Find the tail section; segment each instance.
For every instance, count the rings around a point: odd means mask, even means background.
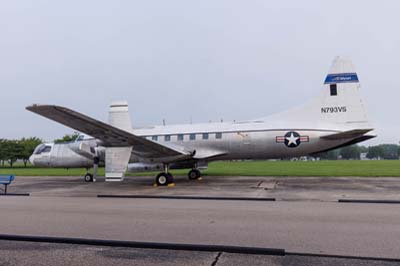
[[[372,127],[368,119],[366,109],[360,95],[360,85],[358,77],[354,67],[350,59],[343,57],[336,57],[324,81],[323,89],[318,97],[309,103],[301,107],[294,109],[268,117],[265,121],[270,121],[284,127],[288,126],[292,127],[297,125],[303,127],[306,125],[315,128],[335,128],[339,130],[366,129],[371,129]]]
[[[129,131],[132,129],[132,126],[128,108],[128,103],[124,101],[119,101],[117,102],[113,102],[110,104],[109,115],[109,124],[113,126],[124,130]]]
[[[320,99],[315,103],[320,109],[320,121],[323,122],[347,125],[352,124],[352,128],[356,124],[363,128],[370,127],[366,109],[360,95],[360,85],[358,77],[354,67],[350,59],[341,57],[336,57],[324,82],[324,89]]]

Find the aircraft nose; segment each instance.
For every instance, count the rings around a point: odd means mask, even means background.
[[[29,158],[29,162],[34,166],[35,164],[34,160],[35,162],[34,157],[32,154]]]

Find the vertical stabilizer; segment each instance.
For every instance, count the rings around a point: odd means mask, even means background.
[[[350,59],[345,57],[336,57],[333,62],[327,75],[324,81],[323,88],[319,95],[306,105],[283,112],[266,118],[263,120],[273,123],[279,123],[280,126],[284,127],[288,125],[292,127],[296,125],[302,126],[306,126],[314,128],[327,128],[340,130],[363,129],[372,128],[369,122],[366,109],[360,95],[360,85],[357,73]]]
[[[360,85],[357,73],[350,59],[343,57],[336,57],[326,77],[324,84],[324,91],[319,103],[321,120],[333,123],[358,124],[367,124],[369,123],[366,109],[360,95]]]
[[[113,102],[110,104],[109,115],[109,124],[113,126],[124,130],[129,131],[132,129],[132,126],[128,108],[128,103],[125,101],[115,101],[117,102]]]

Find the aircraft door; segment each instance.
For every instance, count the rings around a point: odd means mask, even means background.
[[[242,154],[246,154],[247,156],[245,157],[251,158],[251,156],[254,150],[254,143],[253,145],[251,134],[248,132],[238,132],[237,134],[240,139],[239,148],[239,152]]]

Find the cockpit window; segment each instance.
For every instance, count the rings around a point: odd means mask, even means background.
[[[45,147],[45,145],[43,144],[41,144],[35,148],[34,153],[35,154],[40,154],[41,152]]]
[[[45,147],[42,152],[42,153],[46,153],[50,152],[52,147],[50,146],[45,146]]]
[[[47,145],[41,144],[39,146],[38,145],[34,151],[34,155],[35,154],[47,153],[50,152],[52,147]]]

